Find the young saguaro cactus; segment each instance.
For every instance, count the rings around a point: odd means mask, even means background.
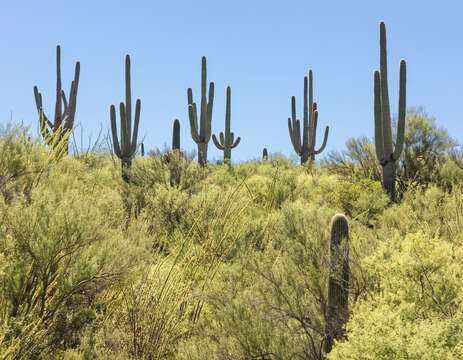
[[[326,146],[328,136],[329,128],[330,127],[326,126],[323,142],[321,146],[318,150],[315,150],[316,134],[318,119],[318,113],[316,104],[313,100],[313,79],[312,70],[309,70],[309,80],[306,75],[304,78],[304,101],[303,124],[303,132],[302,143],[301,140],[300,120],[296,118],[296,101],[294,95],[291,100],[292,116],[288,120],[288,125],[290,137],[295,151],[301,158],[301,165],[307,162],[309,158],[315,161],[315,155],[320,154]]]
[[[268,159],[268,151],[266,147],[263,148],[262,162],[266,162]]]
[[[136,100],[134,123],[133,132],[132,131],[131,102],[130,66],[130,56],[126,54],[125,63],[125,75],[126,97],[126,101],[120,103],[120,143],[117,135],[116,118],[116,112],[114,104],[110,106],[110,111],[111,129],[113,141],[114,153],[121,159],[122,165],[122,177],[125,182],[129,183],[129,178],[126,172],[126,169],[130,168],[132,159],[136,152],[137,148],[137,141],[139,121],[140,117],[141,103],[140,99]]]
[[[348,222],[346,217],[342,214],[335,214],[330,223],[330,257],[328,289],[328,305],[326,317],[326,324],[324,350],[326,354],[331,351],[334,339],[340,340],[344,336],[343,326],[346,322],[348,318],[349,273],[349,241]]]
[[[67,101],[65,93],[62,89],[61,72],[61,56],[60,45],[57,45],[56,50],[57,76],[56,93],[55,112],[53,122],[53,124],[43,112],[42,94],[38,91],[38,87],[34,85],[34,94],[36,105],[39,115],[39,120],[41,133],[44,139],[47,144],[58,144],[60,139],[56,139],[53,137],[58,136],[65,139],[65,152],[68,153],[69,149],[68,143],[69,133],[73,130],[76,108],[76,102],[80,71],[80,62],[76,61],[74,79],[72,82],[69,95],[69,102]]]
[[[380,22],[380,70],[374,71],[374,105],[375,127],[375,140],[376,154],[379,161],[382,166],[383,178],[383,186],[389,195],[392,201],[396,200],[395,184],[396,176],[396,162],[399,158],[403,149],[405,128],[406,102],[406,63],[403,58],[400,62],[399,99],[398,119],[397,126],[397,138],[394,146],[392,139],[391,121],[387,79],[387,60],[386,37],[386,28],[384,22]]]
[[[230,131],[231,106],[231,89],[228,85],[226,92],[226,105],[225,128],[225,134],[222,132],[219,133],[220,143],[214,133],[212,136],[213,141],[215,145],[219,150],[223,150],[224,154],[224,162],[231,162],[231,149],[236,147],[239,143],[241,139],[238,136],[235,142],[234,133]]]
[[[213,105],[214,93],[214,84],[212,81],[209,85],[209,95],[207,100],[206,89],[207,78],[206,61],[206,57],[202,57],[201,87],[201,95],[200,120],[198,124],[197,107],[195,102],[193,102],[192,88],[188,88],[187,92],[188,100],[188,109],[190,125],[191,135],[193,139],[197,144],[198,148],[198,161],[201,166],[204,166],[207,161],[207,149],[211,134],[211,126]],[[198,130],[198,126],[199,124],[199,132]]]
[[[178,119],[174,119],[173,129],[172,144],[172,150],[180,150],[180,123]]]

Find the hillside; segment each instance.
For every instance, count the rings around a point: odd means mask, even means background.
[[[433,122],[418,116],[415,122],[411,113],[407,123],[441,135],[427,140],[423,135],[413,142],[413,126],[408,126],[404,162],[409,165],[407,176],[399,166],[398,202],[391,203],[380,182],[372,145],[365,139],[351,139],[345,152],[333,154],[320,163],[301,166],[272,154],[266,162],[254,161],[233,165],[209,164],[201,168],[196,161],[175,153],[134,157],[127,184],[121,178],[120,161],[109,150],[67,155],[44,147],[19,126],[3,129],[0,140],[0,352],[3,359],[322,359],[328,302],[330,220],[337,212],[347,215],[349,227],[349,319],[344,339],[335,343],[328,359],[463,359],[462,325],[463,275],[462,201],[463,161],[443,130],[435,129]],[[418,149],[445,143],[428,157],[420,156]],[[411,177],[412,164],[417,170]]]

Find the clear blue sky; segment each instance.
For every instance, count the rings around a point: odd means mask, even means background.
[[[330,126],[327,150],[342,150],[348,137],[373,136],[373,72],[379,65],[378,25],[380,20],[386,21],[388,41],[389,85],[393,113],[397,113],[398,77],[399,59],[407,59],[407,106],[423,105],[428,113],[436,117],[438,126],[445,126],[458,141],[463,142],[463,32],[461,23],[463,8],[462,1],[251,1],[177,1],[120,0],[41,1],[17,0],[2,2],[0,9],[0,106],[1,122],[6,124],[12,111],[14,121],[32,125],[36,130],[37,116],[32,87],[37,84],[44,97],[44,106],[48,114],[53,113],[55,81],[55,46],[61,44],[63,84],[68,94],[76,60],[81,61],[81,75],[78,93],[76,121],[86,135],[96,136],[101,125],[106,133],[109,128],[109,105],[124,100],[124,55],[129,52],[132,62],[132,97],[142,100],[140,135],[149,149],[171,144],[172,123],[175,116],[181,120],[181,147],[187,150],[197,149],[189,133],[186,88],[193,87],[195,100],[199,102],[201,56],[206,55],[208,63],[208,79],[215,82],[216,90],[212,128],[214,134],[224,129],[226,85],[232,88],[232,130],[243,140],[232,153],[232,160],[239,161],[260,157],[263,148],[289,156],[294,154],[287,130],[287,118],[290,113],[290,97],[296,94],[299,117],[302,110],[303,77],[310,68],[314,73],[314,96],[319,105],[318,147],[325,127]],[[223,156],[210,141],[209,159],[219,159]]]

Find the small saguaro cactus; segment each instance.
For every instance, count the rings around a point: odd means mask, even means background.
[[[207,100],[206,89],[207,78],[206,61],[206,57],[202,57],[201,87],[201,97],[200,120],[198,124],[197,107],[195,102],[193,102],[192,88],[188,88],[187,92],[188,100],[188,109],[190,125],[191,135],[193,139],[197,144],[198,148],[198,161],[201,166],[204,166],[207,161],[207,148],[211,135],[211,126],[213,105],[214,93],[214,84],[212,81],[209,85],[209,95]],[[199,132],[198,130],[198,126],[199,125]]]
[[[222,132],[219,133],[220,143],[214,133],[212,136],[213,141],[215,145],[219,150],[223,150],[224,154],[224,162],[231,162],[231,149],[236,147],[240,141],[240,137],[237,137],[236,142],[234,139],[234,133],[230,131],[231,104],[231,89],[228,85],[226,92],[226,105],[225,128],[225,134]]]
[[[76,108],[76,102],[80,71],[80,62],[76,61],[74,79],[71,83],[68,103],[65,93],[62,89],[61,72],[61,61],[60,46],[57,44],[56,51],[57,75],[56,94],[55,111],[53,124],[43,112],[42,95],[38,90],[37,86],[34,86],[34,94],[36,105],[39,115],[40,130],[44,139],[47,144],[57,144],[61,138],[64,138],[66,142],[65,147],[65,152],[68,153],[69,149],[68,143],[69,133],[73,130]],[[55,139],[54,136],[59,136],[60,139]]]
[[[178,119],[174,119],[173,129],[172,146],[172,150],[179,150],[180,148],[180,123]]]
[[[266,147],[263,148],[262,162],[266,162],[268,159],[268,152]]]
[[[132,130],[131,103],[130,65],[130,57],[127,53],[125,60],[125,75],[126,97],[126,101],[120,103],[120,133],[121,141],[118,140],[116,122],[116,111],[113,103],[110,107],[110,111],[111,129],[115,154],[121,159],[122,165],[122,177],[125,182],[129,183],[129,178],[126,172],[126,169],[130,168],[132,159],[136,152],[137,148],[137,141],[139,121],[140,117],[141,103],[140,99],[136,100],[134,123],[133,133]]]
[[[343,326],[346,322],[348,318],[349,273],[349,241],[348,222],[346,217],[342,214],[335,214],[330,223],[330,251],[329,270],[328,293],[328,304],[326,318],[325,340],[324,347],[325,353],[330,353],[334,339],[340,340],[344,336]]]
[[[301,158],[301,165],[307,162],[310,157],[311,161],[315,160],[315,155],[320,154],[324,149],[327,142],[329,127],[326,126],[323,142],[321,146],[318,150],[315,150],[316,134],[318,119],[318,112],[316,103],[313,100],[313,81],[312,70],[309,70],[309,81],[306,75],[304,78],[304,101],[303,124],[303,137],[301,143],[300,120],[296,118],[296,101],[294,95],[291,100],[292,116],[288,120],[288,125],[290,137],[295,151]],[[308,80],[309,82],[309,89],[308,86]]]
[[[400,62],[399,98],[397,131],[397,138],[394,146],[392,139],[391,121],[389,100],[387,78],[387,60],[386,37],[386,28],[384,22],[380,22],[380,70],[375,70],[374,75],[374,105],[375,127],[375,143],[376,153],[378,160],[382,166],[383,178],[383,186],[389,195],[392,202],[396,200],[395,182],[396,178],[396,162],[399,158],[403,149],[405,129],[406,101],[406,63],[403,58]]]

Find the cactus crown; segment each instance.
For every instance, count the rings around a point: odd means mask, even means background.
[[[316,103],[313,100],[313,77],[312,70],[309,70],[309,77],[304,77],[304,101],[303,124],[303,135],[301,140],[300,120],[296,118],[296,101],[294,95],[291,100],[291,118],[288,118],[288,127],[291,141],[296,152],[301,158],[301,164],[305,163],[309,157],[313,160],[315,159],[315,155],[321,153],[326,146],[329,129],[328,125],[326,128],[322,145],[318,150],[315,150],[316,134],[318,119],[318,112]]]
[[[57,133],[61,138],[67,132],[73,130],[76,108],[77,93],[80,73],[80,62],[77,60],[75,67],[74,79],[71,83],[68,103],[64,90],[62,90],[61,73],[61,61],[60,46],[57,44],[56,51],[56,60],[57,66],[56,70],[57,76],[56,94],[55,111],[53,124],[43,112],[42,94],[38,91],[38,87],[34,85],[34,94],[36,105],[39,115],[40,128],[43,137],[48,143]]]
[[[140,99],[136,99],[135,114],[133,132],[132,131],[131,104],[130,66],[130,56],[126,54],[125,63],[125,74],[126,96],[126,101],[120,103],[120,143],[117,135],[116,118],[116,112],[114,104],[110,106],[110,111],[111,129],[115,154],[122,159],[129,159],[133,157],[137,148],[137,141],[139,121],[140,117],[141,103]]]
[[[225,128],[225,134],[222,132],[219,133],[220,142],[216,137],[214,133],[212,136],[213,142],[218,149],[224,151],[224,161],[231,160],[231,149],[236,147],[239,143],[241,139],[238,136],[235,142],[234,133],[230,131],[231,107],[231,89],[228,85],[226,92],[226,105]]]
[[[374,104],[375,126],[375,140],[376,154],[379,161],[383,165],[390,161],[394,162],[398,160],[403,149],[405,128],[406,100],[406,63],[404,59],[400,60],[399,102],[396,145],[393,149],[390,109],[387,79],[387,60],[386,37],[386,28],[384,22],[380,22],[380,70],[374,71]]]

